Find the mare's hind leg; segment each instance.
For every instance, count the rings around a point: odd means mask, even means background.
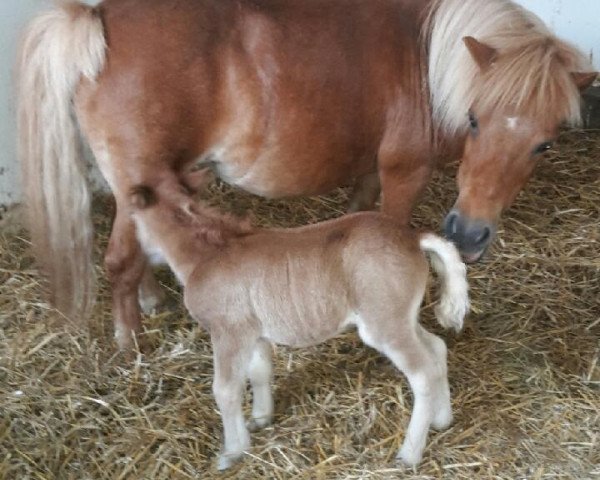
[[[248,423],[248,427],[251,432],[265,427],[271,424],[273,417],[274,405],[271,387],[272,377],[272,348],[269,342],[261,338],[254,349],[248,371],[248,377],[252,386],[253,397],[252,410],[252,418]]]
[[[369,210],[373,209],[380,195],[381,187],[378,172],[373,172],[357,178],[352,193],[348,210],[350,212],[355,212]]]
[[[141,330],[141,315],[138,297],[138,291],[146,267],[147,261],[136,237],[134,224],[126,211],[117,202],[117,212],[105,257],[105,266],[112,289],[112,300],[115,331],[115,338],[119,347],[124,350],[132,346],[133,340],[133,335]]]
[[[139,289],[139,300],[140,306],[143,312],[148,315],[153,314],[156,310],[165,300],[165,294],[155,276],[151,265],[147,262],[141,281]]]

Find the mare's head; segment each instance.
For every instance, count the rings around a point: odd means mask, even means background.
[[[430,61],[430,76],[434,117],[443,132],[465,141],[457,179],[459,197],[444,221],[445,235],[455,242],[467,261],[478,261],[493,240],[501,213],[510,206],[531,175],[538,161],[551,148],[563,123],[577,124],[581,121],[580,92],[593,82],[598,73],[585,72],[589,67],[587,59],[573,47],[560,40],[550,33],[538,18],[507,0],[483,2],[476,0],[441,0],[437,16],[451,16],[452,20],[435,19],[432,32],[431,55],[438,56],[437,63]],[[460,36],[449,46],[439,44],[451,34]],[[480,38],[464,35],[471,31],[475,31]]]

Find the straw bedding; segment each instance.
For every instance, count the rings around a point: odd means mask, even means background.
[[[447,340],[455,422],[447,432],[431,432],[423,464],[415,471],[396,465],[393,460],[409,418],[412,400],[406,381],[385,358],[363,345],[353,332],[320,346],[303,350],[277,349],[275,359],[276,423],[252,437],[253,447],[242,464],[219,476],[213,466],[220,445],[221,423],[211,394],[211,348],[207,335],[196,327],[181,307],[181,294],[168,272],[162,270],[159,277],[169,292],[170,307],[145,319],[145,338],[155,347],[148,353],[126,358],[114,350],[108,288],[103,282],[93,320],[83,328],[71,328],[42,300],[40,279],[23,232],[0,234],[0,479],[130,479],[241,478],[371,479],[406,478],[497,479],[600,478],[600,133],[566,132],[555,151],[539,165],[536,175],[505,216],[497,242],[484,263],[469,267],[473,309],[463,334],[442,333],[433,320],[433,288],[422,310],[423,324]],[[210,187],[210,201],[236,213],[251,209],[256,223],[291,227],[343,214],[347,199],[344,189],[324,197],[284,201],[266,201],[220,185]],[[435,228],[455,197],[452,165],[436,175],[415,217],[415,225]],[[105,247],[110,221],[111,203],[99,198],[94,213],[98,231],[98,256]]]

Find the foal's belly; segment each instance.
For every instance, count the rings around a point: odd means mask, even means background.
[[[276,325],[269,325],[269,321],[263,321],[263,337],[273,344],[286,346],[296,348],[304,348],[320,344],[339,335],[355,324],[355,314],[347,314],[337,318],[325,317],[312,319],[304,317],[301,321],[289,322],[279,318]]]

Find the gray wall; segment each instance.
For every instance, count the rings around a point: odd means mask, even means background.
[[[15,56],[21,30],[29,18],[39,11],[49,7],[54,3],[50,0],[0,0],[0,157],[0,205],[8,205],[20,201],[20,169],[17,162],[16,141],[15,106],[14,102],[15,98],[13,81]],[[86,3],[93,4],[98,3],[98,0],[82,0]]]
[[[13,71],[14,57],[18,40],[18,33],[26,19],[32,15],[41,5],[40,0],[0,0],[0,135],[0,203],[11,203],[19,200],[19,182],[18,167],[16,159],[16,133],[14,109]]]

